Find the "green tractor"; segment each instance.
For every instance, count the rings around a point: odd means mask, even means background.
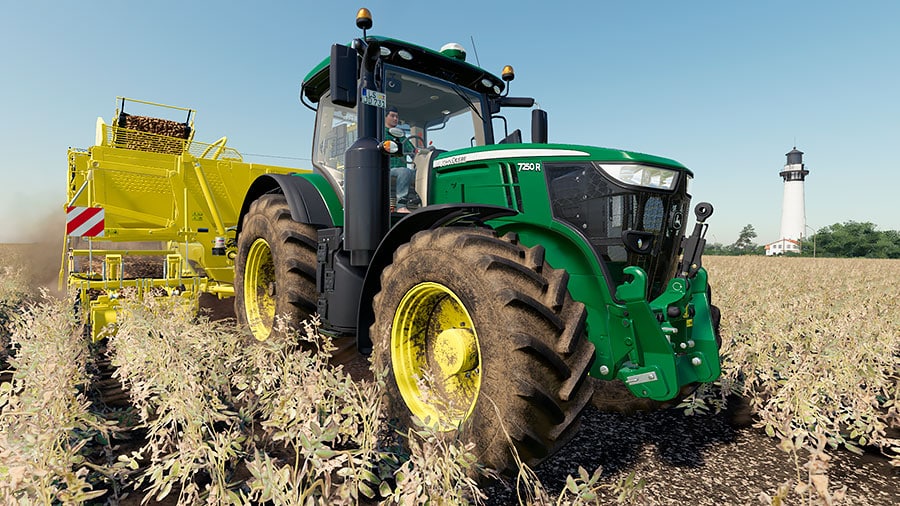
[[[416,417],[436,428],[475,442],[480,462],[504,471],[515,468],[510,441],[524,462],[536,465],[570,438],[595,389],[587,376],[621,385],[632,397],[664,404],[721,375],[717,340],[718,311],[711,304],[706,271],[700,265],[710,204],[697,205],[695,230],[686,238],[692,172],[672,159],[612,149],[547,143],[547,113],[532,109],[531,142],[523,142],[520,129],[509,133],[502,110],[512,107],[534,108],[534,98],[508,97],[508,84],[515,76],[508,66],[499,77],[465,61],[465,53],[457,44],[435,51],[402,41],[365,34],[372,25],[370,12],[362,8],[356,21],[363,34],[348,45],[333,45],[329,56],[306,76],[299,95],[302,103],[316,112],[311,174],[264,174],[250,185],[237,223],[234,285],[236,315],[260,341],[272,334],[278,314],[298,320],[318,313],[323,331],[333,336],[339,347],[373,355],[375,363],[388,369],[387,406],[391,425],[402,432]],[[414,171],[411,193],[421,201],[410,214],[394,213],[391,172],[396,168]],[[385,123],[387,112],[397,110],[401,120],[395,127]]]

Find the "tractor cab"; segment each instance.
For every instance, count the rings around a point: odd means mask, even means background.
[[[400,121],[391,133],[392,137],[402,139],[396,147],[411,167],[417,152],[445,151],[486,144],[490,127],[484,96],[469,89],[408,68],[384,64],[384,92],[369,92],[361,99],[379,103],[382,111],[397,109]],[[344,184],[345,153],[358,138],[358,115],[356,109],[331,102],[330,91],[326,90],[318,99],[312,159],[314,167],[323,174],[342,195]],[[384,142],[385,133],[384,116],[378,115],[377,141]]]
[[[377,47],[377,62],[373,74],[373,87],[360,89],[358,101],[381,112],[372,119],[375,137],[380,143],[385,140],[384,116],[387,110],[396,109],[401,119],[391,136],[403,138],[397,148],[411,168],[421,169],[417,186],[424,186],[424,172],[435,155],[442,152],[495,144],[493,119],[506,120],[496,115],[502,106],[531,107],[535,100],[528,98],[511,98],[500,95],[514,75],[510,66],[506,68],[502,79],[466,62],[464,49],[456,43],[447,44],[438,52],[396,39],[369,36],[364,40],[367,45]],[[343,60],[337,55],[326,59],[305,78],[301,91],[301,101],[316,112],[312,159],[314,167],[327,178],[342,198],[344,191],[346,152],[359,137],[359,114],[355,92],[352,100],[336,97],[332,74],[349,75],[346,84],[340,84],[336,89],[356,88],[356,71],[343,73],[330,67],[357,56],[357,49],[351,46],[335,46],[336,53],[353,55]],[[504,127],[501,142],[521,142],[521,131],[517,130],[509,135]],[[542,121],[546,131],[546,116]]]

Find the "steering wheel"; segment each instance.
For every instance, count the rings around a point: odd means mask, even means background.
[[[410,135],[406,137],[409,141],[415,140],[419,142],[410,142],[416,150],[421,149],[425,149],[427,146],[426,142],[423,136],[419,135]]]
[[[407,135],[406,131],[398,127],[394,127],[389,129],[388,128],[389,133],[398,140],[402,148],[406,141],[410,141],[410,142],[415,150],[423,149],[427,147],[426,141],[422,135],[412,134]],[[417,143],[411,142],[414,140],[418,141]],[[418,142],[419,146],[415,146]],[[403,154],[411,154],[405,152]]]

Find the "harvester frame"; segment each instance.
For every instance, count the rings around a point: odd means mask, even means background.
[[[247,163],[238,151],[227,145],[227,136],[208,144],[194,140],[195,110],[131,98],[116,97],[117,108],[110,124],[97,118],[95,144],[87,149],[70,148],[68,153],[67,222],[60,281],[77,291],[80,307],[94,340],[102,339],[104,329],[115,323],[119,294],[130,289],[140,298],[149,293],[177,297],[196,308],[199,294],[208,293],[220,298],[233,296],[235,226],[245,197],[254,193],[252,185],[263,178],[310,172],[302,169]],[[125,259],[159,257],[157,272],[150,275],[144,269],[136,275],[127,271]],[[129,115],[125,109],[137,104],[161,117]],[[184,111],[188,116],[183,123],[163,118]],[[177,137],[159,132],[177,127],[183,133]],[[104,224],[91,230],[85,225],[98,217]],[[108,247],[122,242],[131,243],[129,248]],[[87,217],[91,210],[99,213]]]

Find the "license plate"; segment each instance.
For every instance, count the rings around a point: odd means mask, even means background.
[[[362,91],[362,100],[361,100],[363,104],[373,106],[382,109],[386,107],[386,93],[378,92],[374,90],[364,88]]]

